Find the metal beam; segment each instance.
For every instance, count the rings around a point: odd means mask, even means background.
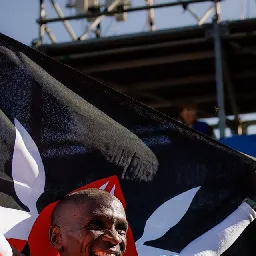
[[[153,108],[157,109],[161,109],[173,107],[178,105],[184,102],[189,101],[190,101],[192,98],[194,102],[201,103],[212,101],[213,101],[217,98],[216,97],[215,95],[211,95],[209,96],[188,97],[184,97],[176,99],[169,100],[168,102],[159,102],[161,103],[155,102],[154,102],[146,104]],[[213,112],[214,110],[214,105],[213,107]]]
[[[246,5],[245,0],[240,0],[240,4],[241,16],[240,18],[243,20],[244,20],[246,15],[245,14],[245,8],[246,10],[245,5]]]
[[[97,57],[104,56],[108,56],[106,55],[112,56],[118,54],[126,53],[141,52],[149,50],[163,49],[178,46],[183,46],[195,44],[203,43],[207,41],[208,40],[204,38],[200,39],[195,38],[197,39],[193,39],[178,41],[166,42],[154,44],[132,46],[119,48],[109,49],[97,51],[91,51],[83,53],[68,54],[68,60],[72,59],[77,60],[85,58]],[[65,60],[67,58],[64,56],[58,56],[54,58],[59,61]]]
[[[254,47],[243,47],[239,45],[240,44],[234,42],[230,42],[230,44],[235,50],[240,52],[241,53],[256,55],[256,47],[252,46]]]
[[[140,100],[140,96],[144,97],[148,97],[147,98],[155,101],[148,104],[144,102],[144,104],[148,105],[148,106],[161,111],[161,109],[164,109],[160,106],[177,107],[180,103],[184,102],[184,100],[172,101],[164,99],[161,97],[147,93],[139,93],[141,92],[137,93],[129,96],[133,97],[132,98]],[[203,115],[205,117],[211,118],[213,115],[204,111],[200,109],[198,109],[198,113],[199,115]],[[215,98],[213,97],[212,97],[213,99]]]
[[[78,39],[77,38],[77,37],[71,26],[67,20],[63,20],[63,23],[68,33],[73,41]],[[61,8],[55,0],[50,0],[50,1],[56,12],[59,18],[63,18],[64,16],[63,12],[62,12]]]
[[[78,15],[68,16],[61,18],[41,19],[37,20],[37,23],[42,24],[43,24],[60,21],[68,20],[72,20],[88,18],[96,18],[103,15],[111,15],[126,12],[134,12],[139,11],[148,10],[152,8],[156,9],[160,8],[178,6],[182,5],[185,6],[192,4],[206,2],[212,2],[212,0],[185,0],[187,1],[173,2],[165,3],[161,4],[157,4],[150,6],[143,6],[128,8],[124,10],[116,10],[110,11],[104,10],[103,12],[88,14],[84,14]]]
[[[146,98],[150,100],[156,101],[157,103],[161,104],[166,103],[164,104],[169,104],[169,100],[167,100],[161,97],[151,94],[147,92],[141,92],[137,91],[132,94],[130,94],[128,95],[134,98],[137,98],[142,97]]]
[[[100,72],[105,72],[109,71],[126,69],[130,69],[149,66],[164,64],[168,64],[182,62],[190,60],[194,60],[209,59],[214,57],[214,55],[212,51],[206,51],[202,52],[197,52],[181,54],[163,56],[132,60],[128,61],[120,61],[112,63],[109,63],[98,65],[93,66],[91,65],[87,67],[83,68],[78,67],[74,66],[74,68],[87,74],[91,73]]]
[[[167,105],[169,102],[169,101],[164,99],[161,97],[154,95],[151,94],[146,92],[141,92],[138,91],[134,92],[134,94],[129,94],[129,97],[131,97],[135,99],[138,99],[140,97],[144,97],[149,99],[150,100],[156,101],[160,103],[161,102],[163,103],[164,101]],[[117,91],[121,93],[123,93],[120,89],[122,88],[120,87],[116,84],[112,82],[106,82],[106,84]],[[101,80],[104,84],[105,82]]]
[[[218,112],[219,122],[220,138],[225,138],[226,118],[225,110],[224,91],[223,79],[222,58],[221,46],[220,31],[220,10],[219,3],[215,0],[214,7],[215,5],[215,18],[213,19],[214,35],[214,42],[215,60],[216,78],[217,98],[218,106],[217,106],[219,110]]]
[[[230,99],[231,106],[233,113],[233,114],[238,121],[239,119],[239,111],[236,99],[236,96],[234,90],[234,85],[231,76],[231,74],[228,63],[227,62],[227,57],[225,52],[223,49],[223,74],[227,90],[229,99]]]
[[[141,91],[145,90],[149,90],[162,88],[169,87],[174,87],[178,86],[191,84],[195,83],[204,84],[204,83],[214,81],[214,75],[208,74],[210,75],[197,76],[199,75],[184,77],[171,79],[158,80],[153,82],[151,81],[141,83],[126,85],[125,88],[121,88],[122,93],[123,92],[127,92],[141,90]]]
[[[205,22],[213,12],[214,11],[214,7],[210,7],[198,21],[197,25],[198,23],[198,27],[199,26],[203,25]]]
[[[45,28],[45,31],[49,38],[52,43],[55,44],[57,43],[56,39],[54,35],[48,27],[49,26],[43,25],[45,26],[44,30]]]
[[[39,27],[39,36],[38,41],[36,47],[38,47],[42,44],[44,35],[46,33],[48,36],[51,42],[54,44],[56,43],[56,39],[52,32],[50,30],[47,26],[46,24],[41,24]],[[45,7],[44,0],[40,0],[39,3],[39,15],[41,19],[44,19],[45,15]]]
[[[77,62],[77,61],[82,60],[86,58],[99,57],[106,57],[124,53],[131,53],[141,51],[139,52],[155,49],[160,49],[167,48],[178,45],[184,45],[201,43],[205,41],[205,39],[190,39],[192,40],[187,40],[175,42],[167,42],[153,45],[137,46],[128,47],[111,49],[110,50],[106,50],[91,52],[72,54],[54,57],[56,60],[65,62],[68,59],[69,62],[66,64],[73,66],[82,71],[83,69],[77,66],[75,66]],[[233,54],[240,55],[246,53],[255,54],[256,56],[256,49],[255,47],[247,48],[238,48],[237,44],[236,44],[232,42],[231,45],[238,51]],[[73,61],[75,65],[74,65],[69,61]],[[108,64],[110,63],[106,64],[104,65],[110,65]],[[88,70],[85,71],[89,72]]]
[[[40,19],[44,19],[45,17],[45,11],[44,0],[40,0],[39,5],[39,15]],[[45,30],[45,26],[44,24],[40,24],[39,29],[39,44],[42,44],[44,34]]]
[[[206,74],[208,75],[197,76],[199,75],[177,78],[171,78],[162,80],[141,82],[140,83],[130,84],[121,85],[113,84],[110,80],[102,81],[114,89],[122,93],[133,94],[142,94],[147,93],[147,95],[151,95],[153,94],[148,91],[156,89],[176,87],[181,86],[185,86],[191,84],[203,85],[206,83],[215,81],[215,77],[214,74]],[[234,78],[236,79],[251,78],[256,77],[256,72],[254,72],[248,71],[250,72],[245,72],[238,74],[234,74]],[[98,79],[102,79],[99,76]]]
[[[182,5],[184,9],[184,11],[188,11],[191,15],[193,17],[198,21],[199,19],[198,15],[188,6],[186,5]],[[182,2],[182,0],[177,0],[178,2]]]
[[[89,27],[87,31],[79,37],[79,40],[84,40],[88,37],[89,33],[90,32],[94,30],[100,23],[104,18],[105,16],[105,14],[101,14],[103,15],[98,16],[92,23]],[[110,4],[111,5],[107,7],[106,11],[109,12],[110,12],[116,8],[120,2],[119,0],[116,0]]]
[[[239,115],[239,110],[238,106],[234,89],[234,83],[231,74],[230,69],[228,63],[227,53],[225,52],[224,48],[222,48],[223,56],[223,75],[229,98],[233,114],[235,118],[235,119],[233,122],[233,127],[232,131],[233,133],[238,135],[242,135],[243,131],[241,124],[241,121]]]
[[[171,107],[179,105],[179,104],[191,100],[192,98],[194,102],[200,103],[215,102],[216,100],[216,95],[206,95],[204,96],[199,96],[181,97],[177,98],[168,100],[168,103],[166,102],[159,103],[154,101],[147,103],[148,106],[161,110],[162,109]],[[240,99],[247,100],[255,99],[256,95],[255,93],[247,93],[240,94]],[[214,104],[212,107],[213,111],[213,115],[211,116],[214,116],[214,106],[215,108]]]
[[[150,29],[150,31],[154,31],[156,30],[155,21],[155,12],[153,8],[151,8],[148,11],[148,22]],[[154,0],[145,0],[147,5],[147,6],[151,6],[152,7],[154,4]]]
[[[204,85],[204,83],[211,82],[215,81],[215,77],[214,74],[210,74],[206,75],[198,76],[199,75],[185,77],[177,78],[172,78],[161,80],[154,81],[150,81],[138,83],[126,85],[125,86],[119,85],[113,88],[123,93],[136,92],[140,92],[144,93],[146,91],[163,88],[169,87],[174,87],[187,85],[192,84],[200,84]],[[236,79],[251,78],[256,77],[256,72],[244,72],[240,74],[234,74],[234,78]]]

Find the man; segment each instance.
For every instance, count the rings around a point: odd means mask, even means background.
[[[49,239],[52,246],[58,251],[60,256],[122,256],[126,248],[126,236],[128,225],[122,203],[115,197],[103,190],[97,189],[88,189],[70,194],[57,204],[52,214],[52,225],[49,232]],[[193,241],[183,249],[179,256],[219,256],[231,246],[246,228],[256,217],[256,204],[253,196],[254,201],[247,199],[227,218],[207,232]],[[13,255],[5,238],[0,236],[0,255],[7,256],[23,256],[13,248]],[[148,256],[155,255],[153,251],[146,254],[138,250],[139,256]],[[7,251],[10,253],[2,253]]]
[[[115,197],[103,190],[97,189],[88,189],[70,194],[57,204],[52,214],[52,225],[49,234],[50,244],[59,252],[60,256],[76,256],[80,255],[87,256],[121,256],[124,254],[126,247],[126,236],[128,225],[125,212],[121,202]]]
[[[197,118],[197,105],[193,102],[188,102],[181,104],[179,107],[179,113],[178,120],[183,123],[189,127],[202,133],[210,137],[215,138],[215,136],[213,130],[207,123],[198,121],[196,120]]]
[[[125,212],[121,203],[118,199],[103,190],[95,189],[88,189],[70,194],[57,204],[52,214],[52,225],[50,229],[49,236],[51,245],[59,252],[60,256],[123,256],[126,246],[126,236],[128,224],[126,218]],[[246,228],[256,217],[256,203],[250,199],[245,201],[229,216],[223,221],[200,237],[193,241],[183,249],[179,256],[219,256],[231,246]],[[155,255],[152,250],[152,254],[143,252],[138,250],[139,256],[147,256]]]

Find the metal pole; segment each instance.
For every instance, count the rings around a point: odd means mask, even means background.
[[[154,9],[152,8],[148,10],[148,21],[150,29],[150,31],[155,31],[156,29],[154,19]],[[154,0],[146,0],[147,7],[148,6],[153,6],[154,4]]]
[[[63,23],[66,29],[73,41],[77,40],[77,37],[71,26],[67,20],[63,20]],[[54,0],[50,0],[50,1],[52,4],[55,10],[58,15],[59,18],[64,18],[64,15],[60,7],[56,1]]]
[[[85,40],[87,37],[90,31],[91,31],[100,24],[100,23],[105,16],[106,15],[102,15],[100,16],[96,19],[95,20],[89,27],[87,31],[88,32],[86,32],[82,35],[81,35],[79,39],[81,40]],[[109,12],[116,8],[118,5],[120,1],[118,0],[114,1],[107,9],[108,13]]]
[[[101,36],[101,26],[100,22],[97,26],[96,31],[95,29],[96,38],[100,38]]]
[[[39,12],[40,20],[44,20],[45,16],[44,0],[40,0],[39,5]],[[44,32],[45,30],[45,26],[44,24],[40,24],[39,27],[39,40],[40,44],[42,43],[43,39]]]
[[[246,10],[245,5],[245,1],[244,0],[240,0],[241,14],[241,19],[244,20],[245,18],[245,8]]]
[[[232,120],[233,131],[235,134],[242,135],[243,130],[242,130],[240,117],[239,116],[239,111],[234,90],[234,86],[231,75],[229,67],[227,61],[227,55],[224,49],[225,48],[222,49],[223,55],[223,76],[227,90],[228,95],[229,97],[232,110],[234,117],[235,117],[233,121]]]
[[[219,3],[215,0],[214,4],[215,10],[215,16],[213,20],[214,30],[214,40],[215,60],[216,77],[217,97],[218,107],[219,111],[218,112],[219,122],[220,138],[225,138],[226,118],[225,112],[224,93],[223,77],[222,60],[221,44],[220,35],[220,28],[219,24],[220,20],[220,8]]]
[[[182,7],[183,7],[184,11],[188,11],[198,22],[199,18],[198,15],[187,5],[189,4],[185,4],[184,1],[180,0],[176,0],[180,3],[181,3]]]
[[[239,111],[237,103],[236,96],[234,90],[234,85],[232,79],[231,74],[227,61],[227,55],[223,48],[223,75],[224,79],[227,89],[228,95],[230,99],[230,102],[233,114],[234,115],[236,120],[240,119],[239,118]]]
[[[199,26],[203,25],[204,23],[212,13],[214,11],[214,7],[210,7],[198,21],[197,25],[198,23],[198,27]]]
[[[168,7],[178,6],[182,5],[184,6],[197,3],[208,2],[212,2],[212,0],[187,0],[185,1],[173,2],[161,4],[157,4],[150,6],[142,6],[138,7],[128,8],[124,10],[115,10],[111,11],[105,10],[103,12],[87,14],[76,15],[72,16],[68,16],[61,18],[53,18],[49,19],[37,20],[37,22],[43,24],[60,21],[67,20],[71,20],[89,18],[95,18],[106,15],[111,15],[126,12],[134,12],[138,11],[147,10],[154,8],[154,9]]]
[[[52,32],[50,30],[46,25],[44,25],[45,27],[45,31],[47,34],[52,43],[55,44],[56,43],[56,39]]]

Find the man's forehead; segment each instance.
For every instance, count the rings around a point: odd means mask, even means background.
[[[91,213],[92,211],[101,210],[108,210],[124,212],[124,209],[121,202],[116,198],[109,195],[108,197],[80,197],[78,201],[77,198],[71,198],[63,205],[64,207],[65,212],[67,212],[71,210],[71,209],[75,212],[81,211],[84,213]]]
[[[97,209],[90,214],[86,216],[83,216],[87,219],[95,219],[108,220],[122,221],[126,221],[126,216],[124,212],[125,211],[114,211],[110,209],[106,208],[107,209],[102,209],[104,210]]]
[[[124,213],[124,210],[122,205],[120,201],[115,198],[109,198],[105,200],[96,200],[98,199],[86,200],[81,206],[81,210],[82,208],[85,212],[99,214],[97,213],[104,212],[110,214]]]
[[[126,215],[123,207],[120,201],[119,201],[115,199],[107,201],[101,202],[100,202],[96,200],[91,200],[87,201],[87,200],[79,205],[76,205],[75,209],[73,209],[73,212],[76,212],[76,217],[78,217],[83,223],[85,220],[96,219],[94,218],[105,220],[109,220],[126,221]]]

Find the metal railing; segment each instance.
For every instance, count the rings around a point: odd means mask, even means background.
[[[105,17],[117,14],[144,11],[148,11],[148,21],[150,30],[154,32],[155,28],[154,10],[163,8],[180,6],[194,18],[199,26],[204,24],[204,23],[209,17],[215,13],[215,8],[216,4],[214,0],[177,0],[173,2],[158,4],[154,4],[154,0],[145,0],[145,5],[141,6],[122,8],[118,8],[121,0],[116,0],[111,3],[108,7],[101,9],[99,8],[97,12],[91,12],[69,16],[65,16],[63,11],[60,6],[56,0],[40,0],[39,18],[37,22],[39,26],[39,35],[38,40],[34,40],[34,44],[41,44],[46,33],[52,43],[57,43],[56,39],[53,33],[49,30],[48,24],[59,22],[62,22],[72,41],[79,40],[85,40],[90,32],[97,32],[98,27],[101,23]],[[93,22],[88,22],[89,26],[87,31],[77,37],[70,24],[69,21],[90,19],[95,18]],[[196,14],[193,10],[191,6],[195,4],[201,3],[205,3],[207,2],[211,3],[210,7],[206,10],[204,14],[200,16]],[[57,14],[57,18],[46,18],[46,12],[45,3],[49,2]],[[217,0],[218,4],[221,0]],[[218,7],[220,11],[220,6],[218,6]]]

